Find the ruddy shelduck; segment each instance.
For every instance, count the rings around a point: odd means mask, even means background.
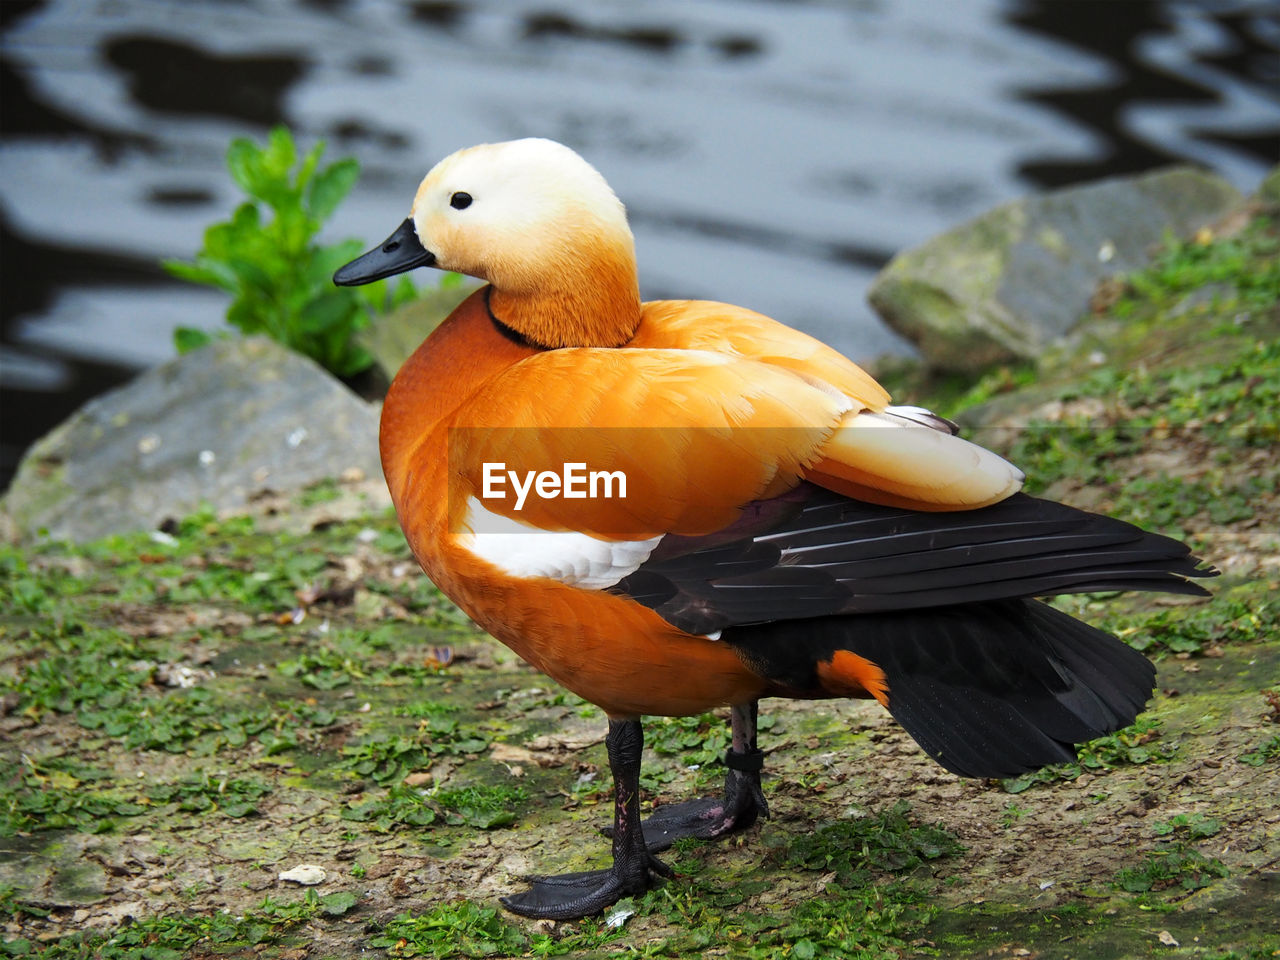
[[[1132,647],[1033,598],[1062,593],[1131,589],[1204,594],[1189,578],[1211,575],[1175,540],[1019,492],[1024,475],[1004,459],[958,436],[954,425],[920,408],[896,406],[872,377],[832,348],[758,313],[713,301],[640,301],[633,241],[623,206],[598,172],[571,149],[542,138],[463,149],[443,160],[421,181],[409,216],[385,243],[337,271],[337,284],[361,284],[425,265],[486,281],[433,332],[398,372],[384,403],[380,439],[383,468],[406,539],[430,578],[481,626],[542,672],[605,711],[615,795],[612,866],[599,871],[535,878],[528,890],[503,899],[508,909],[532,917],[563,919],[590,915],[671,873],[654,854],[679,837],[717,837],[767,816],[755,726],[760,698],[874,697],[940,765],[964,777],[1006,777],[1074,757],[1073,745],[1130,724],[1152,694],[1154,668]],[[641,823],[639,793],[643,715],[689,715],[728,706],[732,723],[724,795],[660,807]]]

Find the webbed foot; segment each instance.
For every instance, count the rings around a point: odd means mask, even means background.
[[[769,818],[769,808],[761,787],[760,770],[763,764],[763,753],[755,749],[742,752],[728,751],[725,758],[727,767],[724,798],[708,797],[659,807],[641,824],[647,848],[652,853],[668,849],[676,840],[688,838],[713,839],[749,828],[760,818]],[[612,836],[612,827],[601,829],[606,836]]]
[[[596,914],[625,897],[644,893],[661,879],[673,877],[673,871],[665,864],[647,853],[616,861],[613,868],[559,875],[530,877],[530,889],[501,899],[502,904],[514,913],[537,919],[569,920]]]

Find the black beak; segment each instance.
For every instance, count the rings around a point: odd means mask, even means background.
[[[333,276],[333,282],[340,286],[351,286],[364,284],[402,273],[420,266],[432,266],[435,262],[435,255],[424,248],[418,238],[412,219],[406,219],[384,243],[338,269]]]

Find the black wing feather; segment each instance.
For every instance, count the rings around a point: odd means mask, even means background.
[[[649,606],[676,627],[700,634],[738,625],[848,613],[901,611],[999,599],[1106,590],[1138,589],[1202,595],[1207,593],[1188,578],[1214,575],[1199,568],[1184,544],[1116,520],[1021,494],[976,511],[920,512],[858,502],[810,484],[803,484],[782,497],[749,505],[736,525],[707,538],[665,537],[646,563],[611,589]]]

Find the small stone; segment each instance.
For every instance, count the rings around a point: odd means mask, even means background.
[[[307,886],[313,886],[324,882],[327,878],[327,872],[322,866],[311,864],[301,864],[278,874],[279,881],[285,881]]]

